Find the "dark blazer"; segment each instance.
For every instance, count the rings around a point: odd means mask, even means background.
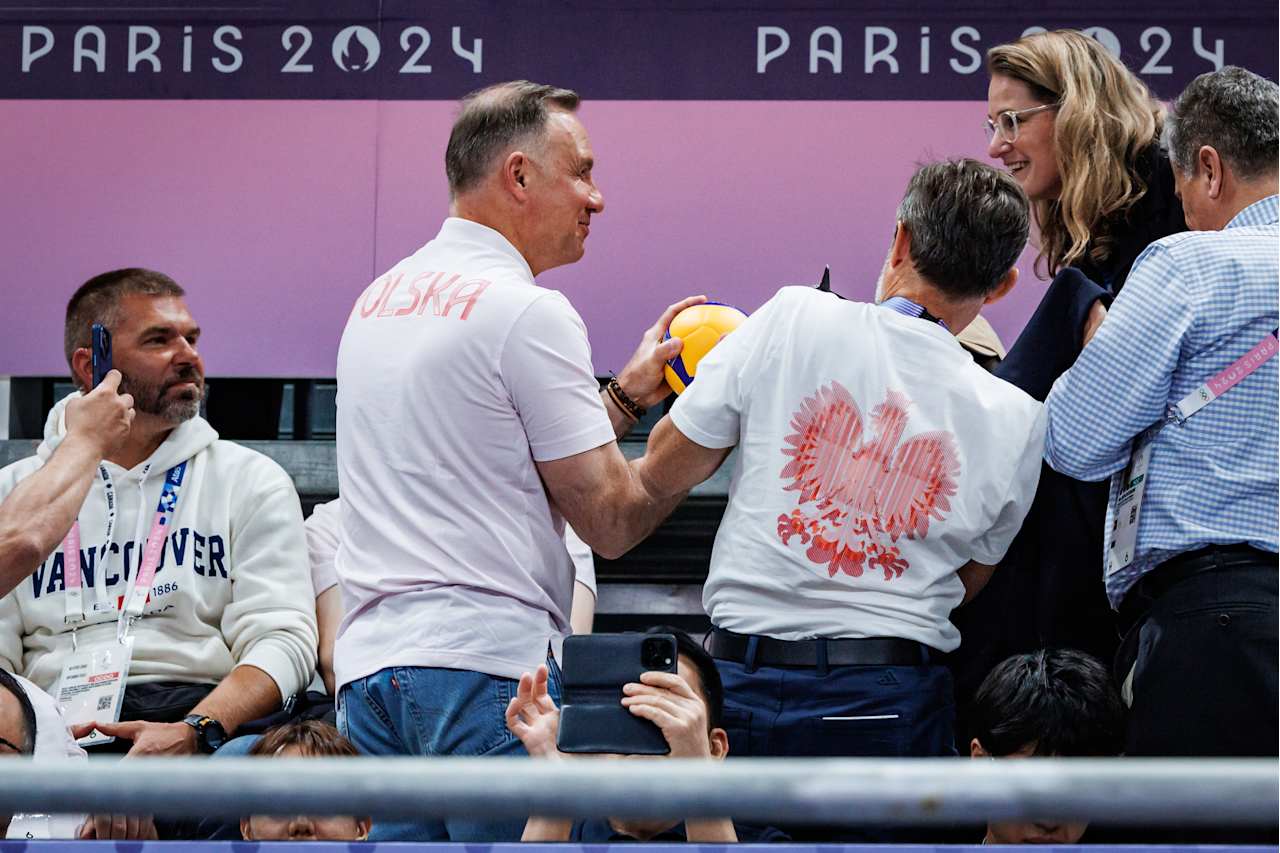
[[[1034,503],[1016,539],[987,587],[974,601],[952,614],[963,643],[951,660],[961,709],[961,737],[967,737],[963,708],[989,670],[1007,656],[1046,647],[1071,647],[1090,653],[1110,665],[1120,639],[1103,585],[1104,529],[1109,483],[1086,483],[1063,476],[1044,465]],[[1138,163],[1149,192],[1109,230],[1115,241],[1107,262],[1061,270],[1049,285],[1036,311],[995,373],[1043,402],[1055,380],[1073,364],[1081,349],[1081,333],[1090,307],[1100,298],[1107,306],[1123,286],[1133,263],[1151,241],[1186,229],[1181,204],[1175,194],[1167,157],[1153,146],[1140,155]]]

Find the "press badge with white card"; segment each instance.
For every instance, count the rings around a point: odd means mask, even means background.
[[[125,636],[123,640],[113,639],[88,645],[70,653],[64,661],[55,697],[63,710],[68,724],[73,727],[87,722],[108,720],[113,723],[119,721],[122,700],[133,651],[133,636]],[[76,742],[82,747],[113,742],[115,738],[95,730]]]
[[[66,559],[66,623],[72,625],[73,649],[64,660],[55,696],[71,726],[96,721],[118,722],[134,646],[132,627],[143,615],[174,513],[188,463],[183,460],[167,472],[151,528],[144,545],[142,557],[133,583],[118,605],[116,638],[78,647],[74,626],[84,622],[81,569],[79,561],[80,522],[75,522],[64,540],[63,549]],[[81,747],[109,743],[115,739],[96,730],[77,741]],[[107,538],[110,543],[114,524],[114,500],[109,500]],[[109,472],[101,465],[100,472],[109,497],[112,491]],[[144,481],[150,465],[141,474]],[[95,606],[94,613],[102,612]]]

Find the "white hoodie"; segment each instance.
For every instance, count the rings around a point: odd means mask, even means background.
[[[103,464],[114,483],[118,514],[110,544],[106,540],[106,495],[103,479],[97,475],[79,515],[85,620],[77,627],[80,646],[114,638],[119,604],[128,591],[138,568],[167,470],[184,459],[190,460],[143,617],[134,625],[134,650],[129,683],[164,681],[217,683],[239,664],[254,665],[272,677],[284,698],[305,688],[316,664],[317,632],[301,509],[294,485],[283,469],[268,457],[219,438],[204,418],[196,417],[178,426],[147,461],[128,471],[108,462]],[[55,689],[64,656],[72,648],[72,630],[65,623],[64,559],[61,546],[0,602],[0,666],[27,677],[46,690]],[[0,469],[0,500],[48,459],[65,434],[64,408],[70,396],[51,409],[38,455]],[[110,602],[110,612],[93,613],[93,602]]]

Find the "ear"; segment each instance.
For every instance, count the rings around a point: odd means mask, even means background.
[[[990,757],[977,738],[973,738],[970,743],[970,750],[971,758],[983,758]]]
[[[503,163],[500,177],[503,190],[522,202],[527,199],[527,186],[531,176],[531,160],[521,151],[514,151],[509,153]]]
[[[1002,278],[994,291],[987,295],[984,300],[984,304],[991,304],[997,302],[1009,293],[1015,285],[1019,276],[1019,271],[1016,267],[1012,267]]]
[[[896,222],[894,238],[890,252],[890,266],[895,268],[910,259],[910,246],[911,236],[909,228],[901,221]]]
[[[1209,197],[1216,200],[1220,198],[1224,189],[1224,172],[1222,160],[1216,149],[1211,146],[1206,145],[1201,147],[1197,153],[1197,169],[1204,171],[1207,192]]]
[[[729,745],[727,733],[723,728],[716,727],[712,729],[709,734],[711,757],[716,760],[722,760],[727,757],[729,750]]]
[[[249,817],[242,817],[240,821],[240,829],[242,837],[245,841],[250,841],[254,840],[251,828],[251,821]]]
[[[82,347],[75,350],[72,355],[71,364],[73,376],[79,389],[86,393],[92,389],[92,354],[90,348]]]
[[[356,817],[356,823],[358,834],[355,840],[359,841],[363,841],[367,840],[371,830],[372,822],[370,816]]]

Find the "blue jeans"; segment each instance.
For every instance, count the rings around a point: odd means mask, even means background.
[[[363,755],[463,756],[507,756],[527,754],[519,740],[505,728],[505,711],[517,688],[518,681],[471,671],[420,667],[392,667],[343,685],[338,698],[338,727]],[[525,819],[499,821],[457,820],[453,819],[406,822],[374,821],[370,841],[456,841],[475,842],[520,841]],[[549,659],[548,691],[559,705],[561,696],[559,668]]]

